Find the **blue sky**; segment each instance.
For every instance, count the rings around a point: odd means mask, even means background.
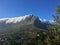
[[[60,0],[0,0],[0,18],[6,17],[10,17],[21,16],[28,14],[32,14],[41,18],[44,19],[52,20],[53,18],[52,19],[52,14],[55,14],[56,12],[56,5],[60,3]]]

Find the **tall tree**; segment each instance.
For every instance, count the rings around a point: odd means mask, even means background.
[[[55,21],[60,24],[60,6],[59,4],[56,8],[56,12]]]

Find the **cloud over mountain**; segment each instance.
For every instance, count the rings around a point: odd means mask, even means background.
[[[34,16],[32,14],[28,14],[28,15],[16,17],[10,18],[0,18],[0,23],[4,23],[2,22],[9,23],[16,23],[26,20],[24,19],[31,17],[29,16]],[[45,22],[54,23],[54,21],[52,20],[43,19],[39,18],[41,22]]]

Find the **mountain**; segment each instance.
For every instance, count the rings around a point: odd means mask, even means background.
[[[27,15],[18,17],[10,18],[0,18],[0,32],[11,31],[15,29],[15,30],[21,27],[28,25],[33,25],[38,28],[43,29],[47,29],[47,26],[52,24],[53,22],[54,21],[49,21],[44,19],[40,19],[37,17],[31,14],[29,14]]]

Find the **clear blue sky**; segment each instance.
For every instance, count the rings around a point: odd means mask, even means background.
[[[60,1],[60,0],[0,0],[0,18],[5,17],[11,17],[20,16],[28,14],[32,14],[41,18],[44,19],[44,18],[49,20],[53,19],[52,16],[52,14],[55,14],[56,8],[56,3],[58,3],[59,5]]]

